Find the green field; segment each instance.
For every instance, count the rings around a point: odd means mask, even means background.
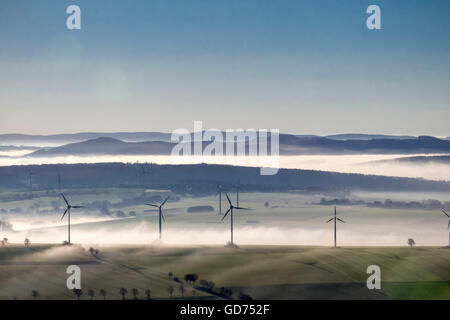
[[[83,294],[81,299],[88,299],[87,290],[94,289],[96,293],[95,299],[100,299],[98,292],[101,288],[107,291],[107,299],[120,299],[119,290],[122,286],[128,290],[127,298],[132,299],[131,288],[139,289],[138,298],[144,298],[144,290],[151,289],[153,299],[170,299],[168,288],[174,287],[173,298],[198,299],[222,299],[217,294],[204,291],[199,284],[202,279],[214,282],[217,289],[221,287],[231,288],[235,300],[241,292],[255,299],[450,299],[450,249],[431,247],[401,248],[352,247],[335,249],[320,247],[280,246],[244,246],[234,250],[217,247],[168,247],[146,246],[112,246],[98,247],[100,253],[94,257],[82,246],[67,247],[50,245],[35,245],[29,248],[10,245],[0,248],[0,299],[32,299],[31,290],[39,291],[41,299],[74,299],[73,293],[66,288],[66,266],[74,264],[80,266],[82,274],[81,279]],[[382,290],[368,290],[365,284],[368,276],[365,271],[369,265],[377,265],[381,268]],[[196,289],[182,281],[185,292],[181,295],[180,284],[168,276],[169,271],[182,280],[187,273],[195,273],[199,276]]]
[[[39,291],[40,299],[74,299],[74,294],[66,288],[66,268],[70,265],[79,265],[82,272],[82,299],[89,299],[88,290],[95,290],[95,299],[101,299],[99,289],[107,290],[107,299],[121,299],[119,288],[128,289],[127,299],[132,299],[132,288],[139,289],[138,299],[145,298],[145,291],[150,288],[152,299],[223,299],[227,296],[220,293],[221,286],[232,290],[231,298],[236,299],[243,293],[255,299],[450,299],[450,250],[439,247],[448,244],[447,221],[441,212],[417,210],[371,208],[363,206],[338,206],[338,216],[347,222],[338,226],[338,249],[329,248],[333,242],[333,225],[325,223],[333,213],[333,207],[312,204],[320,200],[321,195],[307,195],[300,193],[240,193],[240,205],[252,209],[235,213],[234,238],[241,248],[234,250],[222,247],[229,239],[229,219],[222,221],[217,211],[218,196],[198,197],[174,194],[164,209],[166,220],[163,226],[163,245],[158,245],[158,225],[157,212],[145,205],[145,201],[110,208],[111,215],[102,215],[96,211],[73,210],[71,241],[84,244],[70,247],[59,245],[67,236],[66,220],[61,221],[62,207],[52,211],[52,202],[61,200],[54,195],[35,192],[33,199],[19,200],[7,200],[18,193],[3,193],[1,207],[14,226],[14,231],[4,231],[1,237],[7,237],[10,244],[0,247],[0,299],[32,299],[31,290]],[[138,196],[143,190],[113,188],[93,190],[68,190],[67,195],[73,204],[81,204],[85,201],[106,200],[115,203]],[[367,268],[370,264],[381,267],[382,290],[367,290]],[[187,207],[210,204],[215,210],[208,212],[187,212]],[[182,280],[187,273],[194,273],[199,276],[195,287]],[[170,192],[161,190],[147,190],[148,196],[166,196]],[[208,291],[201,286],[200,279],[215,283],[214,289]],[[135,215],[121,218],[116,215],[118,210],[128,213],[134,211]],[[418,245],[412,249],[406,246],[408,238],[413,238]],[[30,249],[21,245],[26,237],[33,243]],[[101,252],[94,257],[87,250],[92,246]],[[19,213],[11,212],[15,208],[23,208]],[[231,200],[235,201],[236,194],[230,193]],[[174,289],[172,298],[169,292],[170,286]],[[378,199],[376,194],[371,194],[370,199]],[[227,209],[223,198],[223,212]],[[185,291],[180,292],[181,283]]]

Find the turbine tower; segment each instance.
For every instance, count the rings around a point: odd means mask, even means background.
[[[221,206],[222,200],[222,186],[220,185],[218,185],[218,190],[216,194],[217,195],[219,196],[219,205],[218,203],[219,213],[221,216],[222,212],[222,204]]]
[[[151,173],[151,171],[147,171],[145,168],[145,166],[142,166],[141,169],[142,170],[141,173],[143,188],[144,195],[145,195],[146,187],[146,175],[150,175]]]
[[[337,224],[337,220],[341,221],[339,222],[345,223],[344,221],[339,218],[337,218],[336,213],[336,207],[334,207],[334,217],[328,220],[326,223],[328,223],[333,220],[334,220],[334,248],[337,248],[337,230],[336,226]]]
[[[240,178],[238,178],[236,186],[236,204],[239,208],[239,194],[240,182]]]
[[[450,248],[450,216],[446,211],[442,210],[442,211],[449,219],[448,223],[449,235],[449,245],[448,245]]]
[[[31,172],[29,172],[28,174],[30,189],[30,194],[32,199],[33,197],[33,193],[32,178],[34,174],[35,176],[35,173]]]
[[[162,223],[161,218],[165,223],[165,219],[162,212],[162,208],[165,203],[166,203],[170,196],[166,196],[168,197],[159,205],[151,204],[147,204],[145,205],[152,206],[158,208],[159,212],[159,239],[161,239],[162,235]]]
[[[227,193],[225,191],[225,194],[229,204],[229,208],[226,212],[224,216],[222,218],[222,222],[228,214],[229,213],[231,213],[230,218],[230,223],[231,239],[230,243],[226,246],[233,247],[238,247],[234,244],[233,239],[233,210],[248,210],[247,208],[243,208],[238,206],[233,206],[233,205]]]
[[[69,246],[71,244],[70,231],[70,217],[71,209],[85,208],[82,206],[71,206],[62,192],[61,195],[65,202],[67,206],[67,207],[62,216],[61,220],[63,220],[64,217],[67,213],[68,215],[68,242]]]

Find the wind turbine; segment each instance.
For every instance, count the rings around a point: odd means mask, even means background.
[[[450,246],[450,216],[446,211],[442,210],[442,211],[449,219],[448,225],[449,233],[449,248]]]
[[[161,218],[165,223],[165,219],[162,212],[162,208],[165,203],[166,203],[170,196],[167,196],[167,197],[159,206],[154,204],[147,204],[145,205],[152,206],[158,208],[159,212],[159,239],[161,239],[162,225],[162,223]]]
[[[36,174],[32,172],[29,172],[28,175],[29,177],[30,191],[31,198],[33,198],[33,193],[32,180],[32,176]]]
[[[243,208],[238,206],[233,206],[233,205],[227,193],[225,191],[225,194],[229,204],[229,208],[226,212],[224,216],[222,218],[222,222],[228,214],[229,213],[231,213],[230,219],[231,233],[231,240],[229,246],[232,247],[236,247],[233,242],[233,211],[234,209],[239,210],[248,210],[247,208]]]
[[[339,218],[337,218],[336,213],[336,207],[334,207],[334,217],[328,220],[326,223],[328,223],[333,220],[334,220],[334,248],[337,248],[336,229],[337,221],[338,220],[343,223],[345,223],[344,221]]]
[[[62,216],[61,220],[63,220],[64,217],[67,213],[68,215],[68,242],[69,246],[71,244],[70,235],[70,217],[71,209],[85,208],[82,206],[71,206],[62,192],[61,195],[63,198],[67,206],[67,207]]]
[[[143,165],[141,168],[142,171],[141,172],[143,187],[143,191],[145,195],[146,185],[146,181],[145,177],[146,175],[150,175],[151,173],[151,171],[147,171]]]
[[[218,190],[216,194],[217,195],[219,195],[219,213],[221,216],[222,212],[222,204],[221,206],[222,200],[222,186],[220,185],[218,185]]]

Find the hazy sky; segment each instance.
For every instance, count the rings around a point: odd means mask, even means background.
[[[369,1],[361,0],[275,0],[136,0],[130,1],[0,0],[0,133],[38,133],[42,134],[89,131],[171,131],[177,128],[193,129],[193,120],[203,120],[205,128],[279,128],[282,132],[322,134],[351,132],[405,134],[450,135],[450,1],[422,0]],[[72,32],[66,28],[66,7],[71,4],[80,5],[82,12],[82,30]],[[381,6],[382,30],[371,31],[366,28],[366,9],[371,3]]]

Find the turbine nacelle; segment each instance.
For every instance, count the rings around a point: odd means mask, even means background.
[[[229,204],[229,208],[224,215],[221,220],[223,221],[228,214],[230,212],[231,212],[236,209],[237,210],[248,210],[250,209],[241,207],[237,206],[234,206],[231,201],[227,193],[225,192],[226,197]]]
[[[334,217],[330,219],[327,221],[325,222],[327,223],[331,222],[329,221],[337,220],[343,223],[344,223],[346,222],[342,220],[336,216],[336,206],[334,209]]]
[[[168,200],[170,196],[167,196],[165,200],[159,205],[151,204],[146,204],[146,205],[158,208],[159,212],[159,214],[165,223],[165,220],[164,216],[162,212],[162,208],[163,206]]]
[[[337,220],[343,223],[344,223],[346,222],[340,219],[341,218],[334,217],[330,219],[325,223],[329,223],[331,221],[336,219]]]
[[[62,192],[61,195],[64,200],[66,204],[66,209],[63,214],[61,220],[63,220],[63,219],[68,212],[72,209],[84,208],[84,206],[74,206],[70,205],[70,204]]]

